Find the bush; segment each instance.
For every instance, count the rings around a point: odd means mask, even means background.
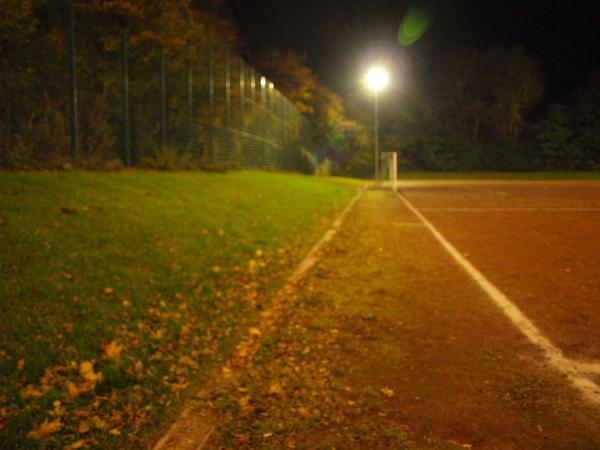
[[[299,151],[299,159],[298,170],[302,173],[313,175],[317,172],[319,165],[318,161],[315,155],[306,148],[302,147]]]
[[[316,175],[321,176],[330,176],[331,174],[332,164],[330,159],[326,158],[321,162],[323,163],[319,164],[315,172]]]

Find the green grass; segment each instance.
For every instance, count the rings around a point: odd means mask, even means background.
[[[600,179],[600,171],[592,172],[563,171],[547,172],[444,172],[412,171],[405,171],[401,169],[398,173],[399,180],[591,180]]]
[[[115,174],[77,172],[61,174],[44,173],[0,174],[0,448],[59,448],[82,440],[87,445],[103,448],[125,447],[138,448],[152,438],[152,429],[170,417],[185,395],[187,383],[198,380],[227,355],[289,271],[355,192],[351,181],[257,172],[234,172],[229,174],[140,172]],[[59,425],[60,430],[38,440],[25,437],[45,419]],[[103,380],[88,383],[80,370],[82,362],[90,361]],[[114,341],[122,350],[110,359],[102,347]],[[68,395],[69,382],[80,391],[79,395]],[[41,395],[28,399],[26,388]]]

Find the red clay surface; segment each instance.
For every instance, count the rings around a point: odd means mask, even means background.
[[[444,182],[408,182],[401,185],[400,190],[417,209],[472,263],[534,322],[543,333],[569,357],[586,360],[600,360],[600,181],[504,181],[466,182],[448,181]]]

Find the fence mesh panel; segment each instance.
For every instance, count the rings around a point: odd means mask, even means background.
[[[99,31],[90,25],[94,20],[80,11],[76,28],[87,27],[84,38],[79,39],[76,32],[76,135],[72,133],[69,122],[72,101],[69,74],[68,41],[53,62],[48,65],[48,57],[39,62],[33,47],[28,58],[22,49],[20,64],[12,70],[5,70],[0,86],[0,143],[2,154],[1,165],[11,165],[10,157],[41,164],[48,160],[96,163],[122,161],[124,165],[155,167],[184,165],[220,168],[254,168],[297,169],[298,148],[306,142],[308,122],[289,100],[268,80],[227,46],[207,33],[189,40],[179,48],[165,48],[154,42],[140,42],[130,36],[127,30],[116,27],[106,37],[106,27]],[[76,136],[76,153],[69,153],[69,142]]]

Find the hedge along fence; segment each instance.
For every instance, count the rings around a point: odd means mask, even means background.
[[[130,28],[84,16],[85,31],[81,32],[78,20],[81,15],[70,1],[56,20],[68,31],[59,43],[64,50],[31,48],[30,55],[19,55],[17,64],[4,65],[0,87],[0,165],[7,167],[53,167],[67,162],[84,166],[139,166],[163,168],[176,167],[297,169],[299,150],[309,139],[308,122],[287,98],[264,76],[247,63],[211,31],[193,34],[181,29],[182,45],[165,45],[149,40],[141,40],[144,24],[135,24],[137,33],[131,34]],[[55,58],[48,58],[45,52],[54,52]]]

